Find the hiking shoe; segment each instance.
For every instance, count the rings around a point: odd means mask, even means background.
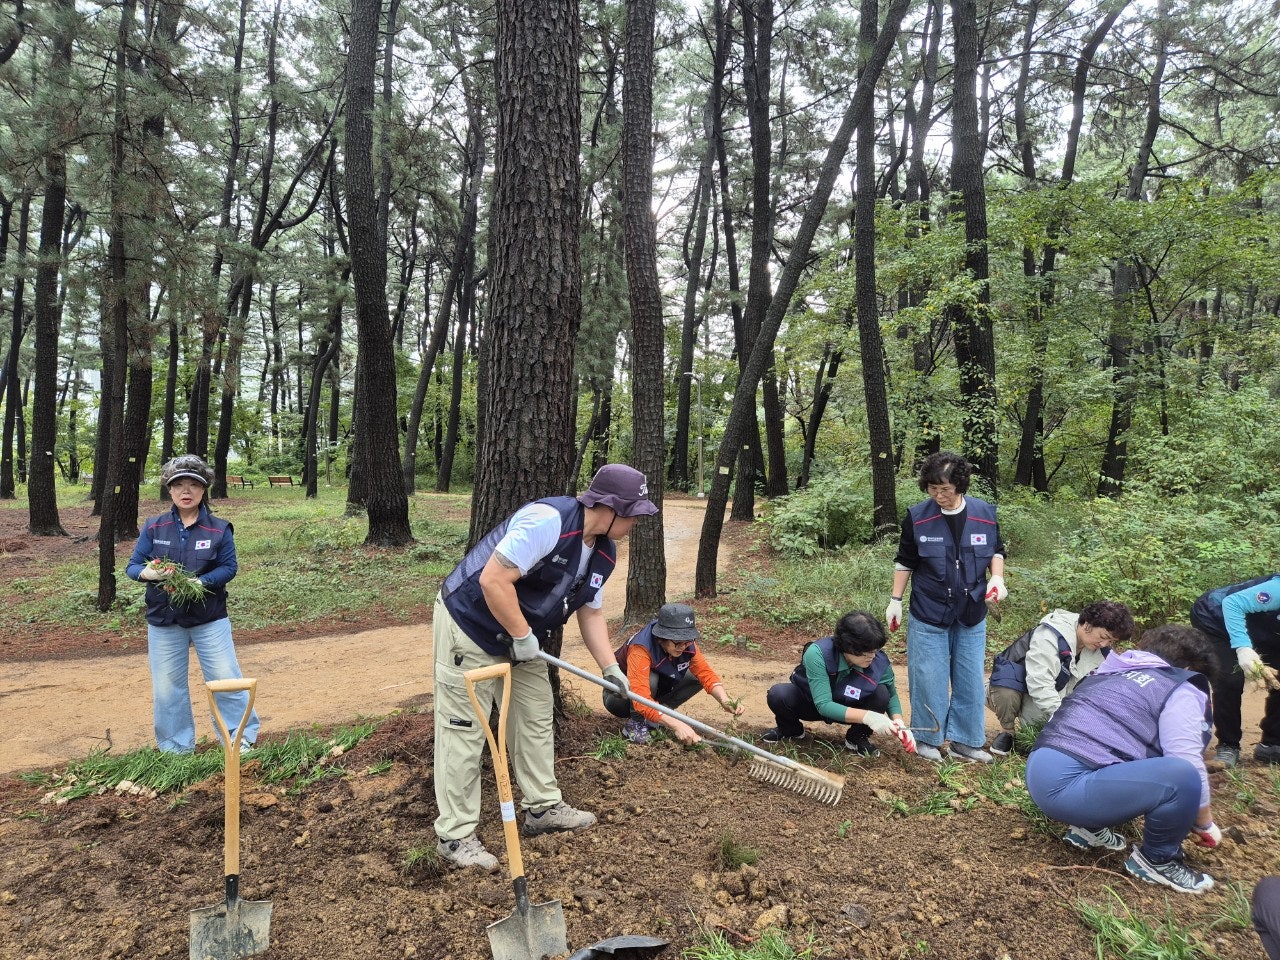
[[[1275,764],[1280,762],[1280,745],[1274,744],[1269,744],[1264,742],[1257,745],[1254,751],[1254,758],[1256,761]]]
[[[993,739],[990,748],[990,753],[999,756],[1007,756],[1012,752],[1014,743],[1014,738],[1012,734],[1006,732],[1002,732]]]
[[[917,741],[916,755],[922,759],[934,763],[941,764],[944,759],[939,747]]]
[[[631,717],[626,723],[622,731],[623,738],[632,744],[643,745],[648,744],[650,740],[650,732],[647,724],[641,717]]]
[[[1108,827],[1103,827],[1096,831],[1092,831],[1082,827],[1070,826],[1063,838],[1064,842],[1081,849],[1105,849],[1115,851],[1123,850],[1128,844],[1126,839],[1120,834]]]
[[[1124,865],[1126,872],[1135,877],[1150,883],[1164,885],[1180,892],[1199,893],[1212,889],[1214,882],[1211,876],[1190,868],[1179,856],[1164,863],[1151,863],[1136,845]]]
[[[844,739],[844,748],[861,756],[874,758],[880,756],[880,750],[873,745],[866,734],[855,734],[851,727]]]
[[[777,728],[771,728],[760,735],[761,742],[775,744],[782,742],[796,742],[804,740],[806,736],[806,732],[802,729],[801,733],[794,735],[787,735],[781,734]]]
[[[556,805],[539,812],[527,811],[524,818],[523,833],[528,836],[535,836],[550,832],[578,830],[592,826],[597,822],[596,816],[590,812],[578,810],[560,801]]]
[[[967,762],[989,764],[993,763],[993,758],[991,754],[981,747],[975,747],[951,742],[950,751],[951,756]]]
[[[1217,749],[1213,757],[1214,761],[1222,765],[1227,768],[1233,768],[1239,765],[1241,755],[1241,751],[1239,747],[1220,745]]]
[[[463,868],[475,866],[487,871],[494,871],[498,866],[498,860],[486,850],[483,844],[474,833],[460,839],[447,841],[443,840],[439,841],[437,849],[440,855],[454,867]]]

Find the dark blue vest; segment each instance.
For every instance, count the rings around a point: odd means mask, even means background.
[[[883,650],[878,651],[869,666],[864,670],[849,665],[835,648],[833,636],[812,641],[822,654],[825,669],[829,678],[833,700],[843,705],[865,710],[881,699],[887,704],[888,694],[880,683],[889,668],[889,660]],[[806,646],[801,662],[793,671],[790,681],[810,693],[810,683],[804,667],[803,656],[807,650]]]
[[[689,675],[689,666],[696,651],[696,643],[690,644],[679,656],[672,658],[661,647],[658,638],[651,633],[655,620],[638,632],[616,651],[615,656],[620,667],[626,672],[628,663],[630,648],[634,646],[642,646],[649,652],[651,664],[651,672],[659,675],[658,692],[662,693],[669,690]]]
[[[966,516],[959,546],[954,543],[947,519],[933,500],[927,500],[910,508],[909,512],[919,563],[911,577],[910,614],[915,618],[935,626],[948,626],[957,621],[967,626],[978,625],[987,614],[985,602],[986,572],[995,553],[998,531],[995,508],[987,502],[966,496]]]
[[[160,558],[176,561],[195,577],[216,567],[223,538],[233,534],[233,527],[229,522],[213,516],[202,503],[196,523],[188,529],[184,527],[175,509],[146,521],[145,529],[152,543],[150,560]],[[146,581],[146,622],[159,626],[191,627],[213,622],[227,616],[227,591],[225,585],[210,586],[203,600],[182,607],[170,605],[168,596],[158,581]]]
[[[553,629],[563,626],[571,614],[587,603],[611,575],[616,564],[616,546],[608,537],[598,537],[585,574],[579,579],[578,572],[583,544],[584,506],[573,497],[551,497],[536,502],[555,508],[561,517],[561,534],[556,547],[515,583],[515,587],[521,610],[534,634],[545,642]],[[510,524],[509,516],[480,541],[446,579],[442,591],[445,606],[457,624],[474,642],[491,655],[504,655],[510,651],[510,638],[489,610],[479,583],[479,576]]]
[[[1227,597],[1243,591],[1251,590],[1274,579],[1277,574],[1269,574],[1243,582],[1217,588],[1207,592],[1195,601],[1192,608],[1192,623],[1203,631],[1222,639],[1229,639],[1221,604]],[[1252,642],[1280,643],[1280,615],[1273,612],[1246,613],[1246,628]]]
[[[1044,726],[1033,748],[1048,747],[1069,755],[1095,769],[1117,763],[1160,756],[1159,735],[1160,715],[1169,697],[1184,683],[1190,683],[1208,694],[1208,679],[1198,672],[1167,666],[1163,667],[1138,667],[1118,673],[1094,674],[1083,679]],[[1211,704],[1206,700],[1204,739],[1206,747],[1211,737]]]

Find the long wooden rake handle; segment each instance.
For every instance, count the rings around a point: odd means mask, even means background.
[[[506,744],[506,729],[511,691],[511,665],[504,662],[465,671],[463,675],[475,713],[488,741],[493,760],[509,863],[510,879],[520,881],[524,873],[521,849],[509,771]],[[483,709],[476,692],[476,684],[493,679],[502,679],[502,692],[496,741],[490,725],[488,713]],[[517,885],[517,897],[522,891],[522,887]]]
[[[730,744],[737,749],[753,754],[773,764],[788,767],[799,772],[809,773],[810,768],[783,755],[775,754],[730,735],[645,697],[628,690],[628,698],[667,716],[680,720],[699,732]],[[538,656],[550,664],[606,689],[617,691],[615,684],[539,649]]]
[[[239,861],[240,739],[251,715],[256,693],[257,680],[253,678],[235,678],[209,681],[205,684],[213,718],[224,744],[224,875],[229,878],[239,876]],[[249,695],[246,707],[233,737],[224,723],[215,697],[216,693],[232,693],[246,691]]]

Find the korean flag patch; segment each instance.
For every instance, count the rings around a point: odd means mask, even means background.
[[[598,573],[593,573],[589,579],[589,584],[591,588],[598,589],[603,586],[604,578],[602,574]]]
[[[204,540],[197,540],[194,545],[194,549],[199,550],[211,548],[211,540],[206,539]]]
[[[986,546],[988,542],[988,535],[985,533],[972,533],[970,537],[970,542],[972,546]]]
[[[861,691],[856,687],[852,685],[847,685],[844,692],[846,698],[857,700],[861,700]]]

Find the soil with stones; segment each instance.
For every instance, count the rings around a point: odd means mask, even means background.
[[[1229,839],[1215,852],[1187,848],[1191,862],[1215,875],[1218,886],[1206,896],[1179,896],[1127,879],[1121,867],[1125,853],[1080,853],[990,795],[991,769],[963,767],[942,784],[938,769],[887,745],[879,758],[857,758],[842,749],[841,728],[816,723],[799,757],[847,778],[842,797],[834,807],[752,777],[743,757],[705,746],[688,749],[663,738],[616,759],[599,759],[601,739],[617,733],[619,722],[590,709],[600,702],[596,688],[568,679],[568,713],[558,731],[557,768],[566,800],[594,811],[601,822],[585,832],[526,838],[522,845],[531,901],[561,901],[572,950],[624,933],[665,937],[672,945],[662,956],[677,957],[710,928],[743,947],[774,926],[821,958],[954,958],[958,960],[1087,960],[1097,953],[1075,907],[1080,898],[1194,927],[1209,952],[1225,960],[1262,956],[1255,934],[1225,921],[1231,883],[1247,891],[1280,861],[1276,806],[1280,785],[1268,768],[1246,761],[1243,780],[1214,773],[1218,819]],[[430,697],[412,697],[365,742],[326,763],[347,772],[300,789],[265,785],[258,760],[247,759],[242,773],[241,896],[273,903],[270,958],[482,960],[490,956],[485,927],[511,914],[514,904],[492,771],[486,755],[481,839],[504,863],[494,874],[406,865],[412,852],[435,848]],[[0,780],[0,960],[186,957],[190,910],[222,901],[222,780],[218,776],[181,794],[154,799],[111,793],[58,806],[39,803],[43,791],[11,775]],[[800,637],[781,637],[749,659],[714,655],[712,663],[734,678],[783,678],[794,664]],[[32,687],[68,668],[83,672],[87,661],[16,656],[11,642],[3,660],[25,667]],[[741,690],[754,704],[736,731],[756,735],[766,724],[759,687]],[[6,738],[28,720],[6,695],[0,702]],[[281,641],[303,660],[312,639]],[[1260,703],[1245,704],[1253,737]]]

